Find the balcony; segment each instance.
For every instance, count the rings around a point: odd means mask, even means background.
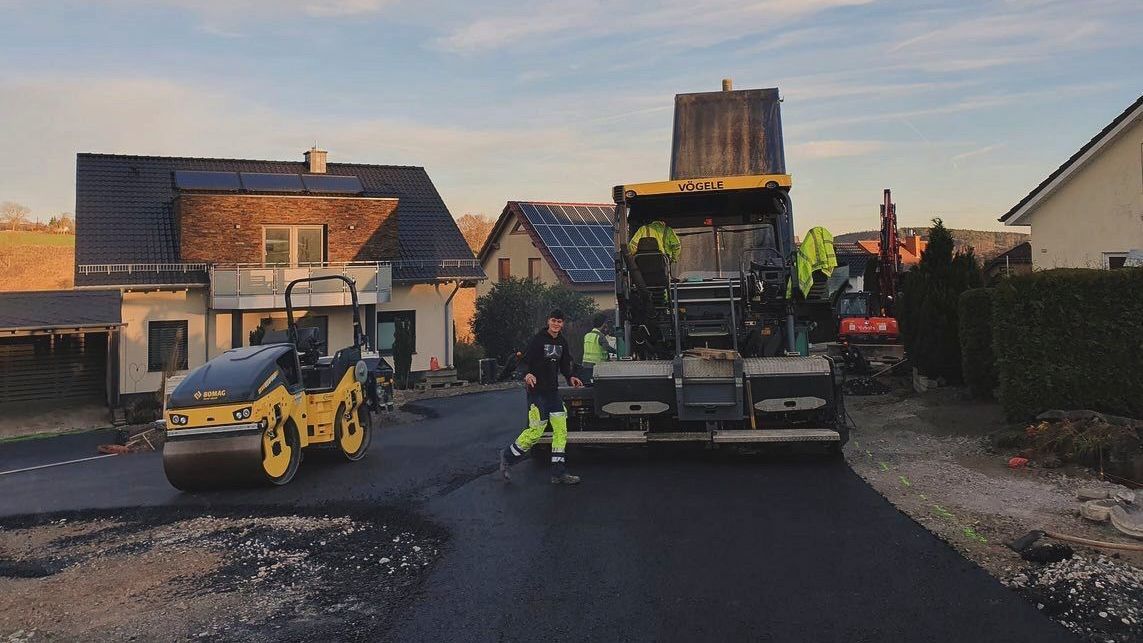
[[[290,282],[297,279],[334,275],[342,275],[354,281],[358,294],[358,300],[361,305],[386,303],[390,301],[392,288],[392,265],[387,262],[329,263],[294,266],[234,265],[218,265],[210,267],[211,308],[218,310],[280,309],[285,307],[285,290]],[[292,303],[295,308],[307,308],[331,306],[346,306],[352,303],[348,287],[338,279],[313,283],[299,284],[292,292]]]

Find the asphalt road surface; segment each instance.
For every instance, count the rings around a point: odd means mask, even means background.
[[[526,462],[515,467],[512,484],[503,484],[495,471],[495,450],[516,435],[522,416],[523,392],[509,390],[426,402],[438,417],[380,431],[366,460],[352,464],[307,460],[292,484],[282,488],[181,495],[165,482],[159,454],[132,454],[0,477],[0,516],[68,510],[163,505],[224,506],[277,503],[286,508],[346,499],[413,509],[451,532],[446,552],[388,637],[402,641],[658,640],[869,641],[1071,641],[1069,633],[891,506],[837,458],[809,455],[747,456],[729,451],[648,452],[643,450],[593,450],[571,453],[570,469],[585,479],[579,487],[552,487],[545,468]],[[0,471],[91,455],[107,433],[0,444]]]

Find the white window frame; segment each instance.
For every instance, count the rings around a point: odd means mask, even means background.
[[[289,229],[290,233],[290,255],[289,266],[298,266],[298,232],[301,230],[318,230],[321,235],[321,259],[320,263],[324,264],[327,260],[326,253],[326,244],[325,225],[262,225],[262,246],[261,261],[262,265],[270,265],[266,263],[267,246],[266,241],[267,229]]]
[[[1126,259],[1129,253],[1127,252],[1103,252],[1102,255],[1103,256],[1102,267],[1105,269],[1111,269],[1110,262],[1110,258],[1122,258]]]

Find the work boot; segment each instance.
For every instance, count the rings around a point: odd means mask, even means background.
[[[505,482],[510,482],[511,478],[510,477],[509,468],[510,464],[509,459],[508,447],[505,447],[498,450],[499,464],[499,471],[502,478]]]
[[[551,483],[554,485],[575,485],[580,483],[581,479],[579,476],[573,475],[565,472],[558,474],[553,474],[551,477]]]

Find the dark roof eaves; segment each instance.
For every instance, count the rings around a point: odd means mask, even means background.
[[[304,164],[305,160],[242,159],[238,158],[212,157],[198,157],[124,154],[89,152],[79,152],[76,157],[153,160],[176,161],[245,163]],[[327,162],[326,167],[346,166],[366,168],[399,169],[414,169],[425,170],[424,166],[411,165],[354,163],[353,162]]]

